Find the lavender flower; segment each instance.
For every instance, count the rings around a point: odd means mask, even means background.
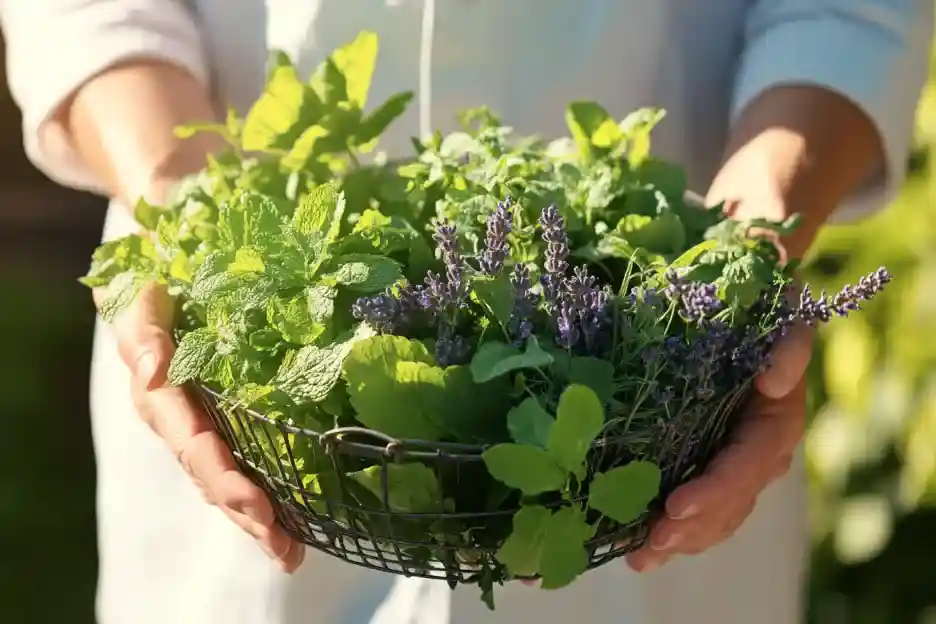
[[[360,297],[352,306],[352,315],[357,319],[363,321],[381,333],[389,333],[395,330],[399,307],[399,302],[390,293],[384,293],[369,297]]]
[[[454,298],[458,299],[463,293],[463,268],[462,259],[458,247],[457,228],[453,223],[440,222],[437,226],[433,237],[442,253],[442,257],[445,267],[449,290]]]
[[[487,232],[485,242],[485,249],[480,260],[480,266],[483,272],[491,276],[497,276],[503,268],[508,251],[507,237],[512,227],[512,219],[510,199],[508,196],[504,202],[499,202],[496,211],[487,219]]]
[[[514,292],[514,306],[508,328],[510,334],[517,345],[522,345],[532,333],[533,327],[532,318],[536,309],[536,296],[532,291],[532,284],[530,279],[528,266],[516,264],[510,279]]]
[[[435,347],[434,357],[440,366],[445,367],[464,363],[466,361],[470,351],[470,346],[465,338],[459,335],[455,335],[452,326],[448,324],[440,324]]]
[[[713,284],[701,282],[688,282],[673,271],[668,271],[666,277],[670,283],[664,290],[665,295],[672,301],[677,302],[680,315],[691,323],[698,323],[705,319],[711,318],[723,309],[723,303],[717,298],[717,287]]]
[[[577,312],[573,307],[570,302],[566,301],[561,305],[556,323],[557,333],[556,341],[558,345],[564,348],[571,348],[577,344],[580,335],[580,331],[577,325],[578,316]]]
[[[852,311],[860,309],[861,302],[869,300],[884,288],[887,283],[891,281],[892,276],[882,267],[874,272],[861,278],[855,288],[847,285],[838,293],[831,298],[824,290],[818,298],[814,298],[808,285],[804,287],[801,293],[798,307],[794,309],[786,320],[789,323],[799,319],[812,326],[818,323],[828,322],[834,316],[846,316]]]
[[[562,279],[565,272],[568,268],[567,258],[569,254],[568,240],[565,230],[564,220],[554,205],[543,209],[539,222],[543,231],[542,238],[547,244],[544,261],[545,272],[540,278],[547,310],[551,313],[555,313],[561,307]]]

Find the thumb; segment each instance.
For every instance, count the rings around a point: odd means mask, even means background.
[[[170,361],[174,352],[174,344],[171,334],[175,306],[164,285],[152,284],[143,288],[129,307],[117,315],[112,325],[117,341],[120,356],[138,382],[149,390],[162,386],[165,381]]]
[[[794,390],[804,376],[812,353],[814,329],[804,324],[798,324],[793,326],[772,351],[770,367],[755,379],[755,387],[757,391],[771,399],[780,399]]]

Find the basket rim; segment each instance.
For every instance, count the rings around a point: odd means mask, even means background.
[[[194,382],[194,386],[204,396],[217,403],[218,407],[235,409],[254,420],[260,421],[277,428],[284,433],[297,434],[315,439],[326,448],[342,447],[354,451],[355,456],[377,460],[389,458],[398,459],[405,455],[407,459],[483,462],[483,453],[498,443],[477,444],[402,438],[397,438],[376,430],[361,426],[346,426],[320,431],[273,419],[252,408],[241,405],[228,403],[221,393],[202,382]],[[723,397],[722,401],[717,404],[717,411],[733,411],[740,405],[752,383],[748,381]],[[592,442],[591,449],[597,449],[626,441],[627,433],[605,436]]]

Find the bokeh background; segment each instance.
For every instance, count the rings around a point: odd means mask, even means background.
[[[913,172],[900,198],[883,213],[858,225],[829,228],[811,251],[806,268],[810,284],[834,290],[884,263],[897,277],[885,294],[868,305],[865,313],[830,325],[822,334],[810,373],[810,425],[805,442],[811,479],[814,544],[809,589],[809,624],[936,624],[936,158],[929,159],[930,146],[936,145],[936,74],[920,104]],[[0,268],[0,622],[12,624],[92,623],[96,566],[94,523],[94,463],[90,435],[87,388],[94,312],[88,291],[77,283],[99,238],[105,208],[102,199],[66,190],[45,179],[29,165],[22,152],[18,114],[0,77]]]

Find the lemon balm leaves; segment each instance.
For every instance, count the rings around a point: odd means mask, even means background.
[[[516,370],[527,368],[542,368],[550,365],[553,360],[552,356],[541,348],[535,337],[531,336],[527,341],[525,349],[522,351],[508,344],[500,342],[488,342],[481,345],[471,361],[470,368],[476,383],[482,383]]]
[[[508,486],[520,490],[524,495],[531,496],[547,492],[558,491],[563,488],[568,478],[567,473],[552,456],[542,449],[525,444],[504,443],[489,448],[483,454],[483,459],[488,470],[493,477]]]
[[[558,589],[566,586],[587,570],[589,558],[584,544],[595,534],[595,528],[588,524],[582,511],[576,507],[563,507],[554,512],[546,522],[545,533],[541,546],[539,569],[542,589]]]
[[[548,443],[550,433],[555,423],[554,417],[546,411],[535,397],[528,397],[507,413],[507,425],[512,438],[516,443],[532,445],[545,449]]]
[[[511,533],[497,552],[497,559],[506,566],[511,575],[517,577],[531,577],[539,574],[540,566],[540,552],[542,544],[546,536],[546,530],[551,514],[550,510],[540,505],[526,505],[516,512],[512,521],[513,528]]]
[[[343,372],[348,388],[349,398],[360,422],[369,427],[394,437],[430,440],[439,440],[443,432],[436,423],[433,410],[445,388],[445,371],[435,365],[434,357],[421,342],[400,337],[386,335],[363,340],[354,345],[343,364]]]
[[[526,505],[514,515],[512,532],[497,553],[497,559],[506,566],[511,575],[517,577],[540,576],[542,589],[556,589],[566,586],[588,568],[588,554],[584,544],[594,535],[595,528],[588,524],[582,511],[575,507],[563,507],[553,512],[541,505]]]
[[[606,516],[623,524],[634,521],[647,511],[648,507],[658,494],[661,482],[661,473],[659,467],[648,461],[635,461],[626,465],[612,469],[606,472],[596,474],[592,482],[588,504],[590,508],[597,510]]]
[[[584,463],[591,444],[605,426],[605,412],[598,397],[591,389],[581,385],[574,384],[567,387],[559,398],[555,425],[550,430],[547,446],[548,452],[562,468],[575,474],[580,479],[584,477]]]
[[[417,514],[426,513],[437,513],[441,511],[443,503],[440,485],[433,470],[424,464],[416,463],[395,464],[391,463],[384,467],[377,465],[347,475],[364,487],[382,502],[386,496],[389,509],[396,512]],[[386,492],[383,486],[385,481],[387,485]]]

